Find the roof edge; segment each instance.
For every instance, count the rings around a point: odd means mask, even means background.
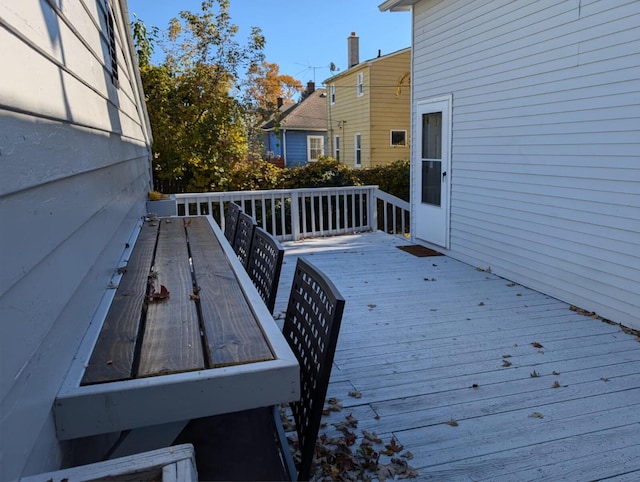
[[[410,11],[415,4],[420,0],[387,0],[378,6],[379,10],[383,12],[386,11],[390,11],[394,12],[399,11]]]

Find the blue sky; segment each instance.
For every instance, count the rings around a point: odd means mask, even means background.
[[[266,38],[265,56],[268,62],[280,64],[280,74],[288,74],[304,83],[313,79],[318,86],[327,78],[332,75],[328,67],[332,61],[341,71],[347,68],[347,37],[354,31],[359,38],[360,62],[377,56],[379,49],[383,55],[411,46],[411,16],[409,12],[379,12],[378,5],[384,0],[327,0],[316,2],[305,0],[230,0],[231,21],[240,28],[236,39],[243,42],[248,37],[251,27],[260,27]],[[166,29],[170,18],[178,17],[181,10],[201,12],[201,0],[127,0],[130,15],[136,14],[147,25]]]

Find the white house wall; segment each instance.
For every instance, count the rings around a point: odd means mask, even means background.
[[[106,289],[137,219],[144,214],[145,196],[150,187],[150,134],[128,28],[128,11],[117,1],[110,2],[114,13],[119,86],[111,81],[103,5],[105,0],[35,1],[13,1],[0,2],[0,42],[4,67],[0,84],[0,231],[0,371],[0,480],[14,480],[21,476],[58,468],[66,456],[65,447],[57,442],[51,409],[57,392],[102,294]]]
[[[418,102],[448,93],[453,94],[451,189],[451,255],[598,314],[631,327],[640,328],[640,7],[638,0],[492,1],[435,0],[419,2],[413,9],[414,51],[412,83],[414,110]]]

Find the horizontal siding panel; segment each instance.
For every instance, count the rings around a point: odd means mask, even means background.
[[[603,133],[602,123],[590,120],[575,122],[547,123],[538,123],[540,119],[534,118],[528,118],[529,123],[524,125],[520,124],[514,125],[512,117],[512,122],[499,122],[495,119],[484,121],[480,124],[476,121],[457,122],[457,127],[455,139],[457,145],[461,145],[466,142],[470,142],[471,139],[478,140],[490,137],[524,137],[536,135],[551,136],[565,136],[575,134],[599,134]],[[615,119],[607,119],[606,127],[608,133],[628,132],[637,133],[640,122],[635,122],[624,119],[617,118]]]
[[[12,233],[10,243],[3,239],[1,254],[3,270],[3,275],[0,280],[0,296],[32,270],[35,266],[49,258],[56,249],[64,243],[69,234],[79,229],[86,220],[95,216],[108,205],[117,210],[135,203],[138,198],[124,195],[133,184],[139,188],[132,194],[139,196],[141,187],[144,193],[146,189],[143,179],[148,175],[148,164],[145,157],[134,162],[121,163],[84,173],[80,176],[63,178],[59,181],[45,184],[35,190],[24,190],[19,193],[4,198],[1,209],[3,222],[3,230]],[[24,218],[10,214],[21,211],[20,206],[31,205],[31,211],[25,214],[30,222],[26,223]]]
[[[82,127],[76,127],[63,122],[49,122],[26,115],[3,112],[0,116],[0,146],[4,146],[2,150],[3,167],[11,171],[13,176],[0,176],[0,196],[30,188],[58,180],[71,175],[78,175],[84,172],[101,169],[115,162],[125,162],[148,156],[148,150],[143,140],[130,139],[125,142],[117,142],[106,133]],[[26,157],[31,162],[23,162]],[[35,169],[34,164],[42,167]]]
[[[490,164],[486,166],[474,166],[466,169],[460,176],[461,183],[465,177],[472,183],[476,180],[484,180],[486,185],[492,185],[492,181],[498,182],[502,181],[528,184],[532,186],[543,186],[552,188],[585,190],[591,192],[598,192],[609,193],[614,197],[618,194],[634,194],[640,196],[638,192],[638,184],[640,180],[640,174],[637,169],[626,168],[614,169],[604,165],[599,168],[581,168],[578,173],[574,167],[554,166],[538,166],[530,163],[524,164]],[[640,207],[636,201],[632,206]],[[549,180],[550,175],[557,178]]]
[[[456,183],[464,183],[465,175],[469,185],[481,185],[492,190],[507,192],[513,192],[536,196],[563,199],[574,204],[574,206],[581,206],[583,210],[590,211],[595,208],[594,204],[609,205],[613,207],[618,205],[632,207],[631,212],[633,216],[633,209],[640,207],[640,194],[637,189],[637,185],[630,183],[626,184],[628,192],[622,190],[607,189],[594,189],[577,187],[578,180],[572,180],[564,178],[555,178],[551,176],[541,178],[538,184],[528,181],[526,177],[518,178],[514,176],[510,178],[503,176],[499,180],[485,174],[477,172],[472,175],[452,172],[456,179]],[[619,185],[619,182],[611,182],[612,185]],[[636,218],[639,223],[640,218]]]
[[[448,28],[438,37],[438,29],[428,30],[430,50],[416,50],[416,72],[420,73],[419,66],[426,61],[434,71],[429,74],[436,80],[440,77],[451,77],[467,71],[469,63],[473,63],[476,73],[486,71],[496,72],[513,71],[515,67],[538,64],[540,59],[557,59],[576,56],[581,50],[582,44],[587,38],[594,42],[599,36],[605,36],[610,30],[609,22],[616,21],[616,30],[629,30],[637,26],[640,9],[622,18],[617,18],[617,10],[610,11],[608,17],[595,16],[575,22],[577,14],[572,2],[559,2],[555,5],[543,2],[532,2],[524,7],[519,2],[512,2],[513,8],[517,9],[517,16],[505,9],[500,9],[500,17],[486,23],[478,21],[476,26],[468,21],[461,26],[464,30],[463,34],[456,36],[455,29]],[[457,18],[460,23],[464,22],[464,15]],[[479,36],[483,39],[480,43],[476,40]],[[543,5],[553,7],[539,9]],[[416,35],[415,39],[418,43],[421,39]]]
[[[593,201],[578,205],[571,203],[569,198],[557,196],[543,196],[526,192],[514,188],[510,191],[490,189],[469,183],[465,187],[454,186],[454,199],[473,199],[476,204],[484,206],[489,210],[488,204],[494,203],[498,205],[507,206],[520,214],[523,218],[530,214],[533,218],[540,215],[548,219],[548,223],[558,223],[571,231],[572,223],[577,223],[582,226],[581,231],[600,231],[600,235],[613,240],[629,243],[625,252],[631,252],[633,245],[637,243],[637,235],[635,230],[638,226],[637,205],[622,205],[611,203],[607,204],[600,202]]]
[[[21,39],[3,30],[0,34],[4,46],[20,58],[30,58],[30,65],[23,64],[18,68],[6,69],[0,94],[0,103],[7,105],[20,105],[22,110],[48,117],[132,135],[140,133],[140,115],[135,104],[131,82],[127,77],[128,69],[119,69],[121,89],[117,90],[111,82],[110,74],[101,59],[106,47],[101,41],[100,45],[88,46],[88,39],[81,38],[51,11],[45,10],[55,28],[51,33],[48,23],[40,26],[40,33],[49,32],[56,37],[44,36],[35,40],[20,34]],[[96,124],[96,119],[111,119],[111,124]],[[10,27],[15,33],[25,26],[19,23]],[[81,115],[88,110],[76,108],[80,105],[90,107],[89,115]],[[44,85],[41,81],[44,76],[52,80]],[[94,27],[93,39],[100,38]],[[120,49],[118,57],[124,57]],[[87,50],[87,48],[96,48],[99,50]],[[85,18],[87,24],[94,25]],[[39,76],[32,75],[35,70]]]

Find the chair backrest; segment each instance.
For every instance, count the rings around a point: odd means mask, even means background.
[[[233,249],[244,267],[246,268],[250,252],[254,229],[256,225],[256,220],[252,217],[243,211],[239,213],[238,224],[233,245]]]
[[[237,203],[229,202],[226,213],[224,224],[224,235],[231,245],[233,246],[235,239],[238,222],[239,215],[242,209]]]
[[[301,388],[301,400],[290,404],[296,427],[301,455],[301,460],[298,466],[298,480],[308,480],[311,468],[336,346],[344,308],[345,300],[332,282],[324,274],[303,258],[298,258],[283,328],[283,333],[300,364]]]
[[[284,249],[277,239],[260,227],[256,226],[254,231],[250,254],[247,265],[247,272],[249,276],[271,313],[273,313],[283,259],[284,253]]]

